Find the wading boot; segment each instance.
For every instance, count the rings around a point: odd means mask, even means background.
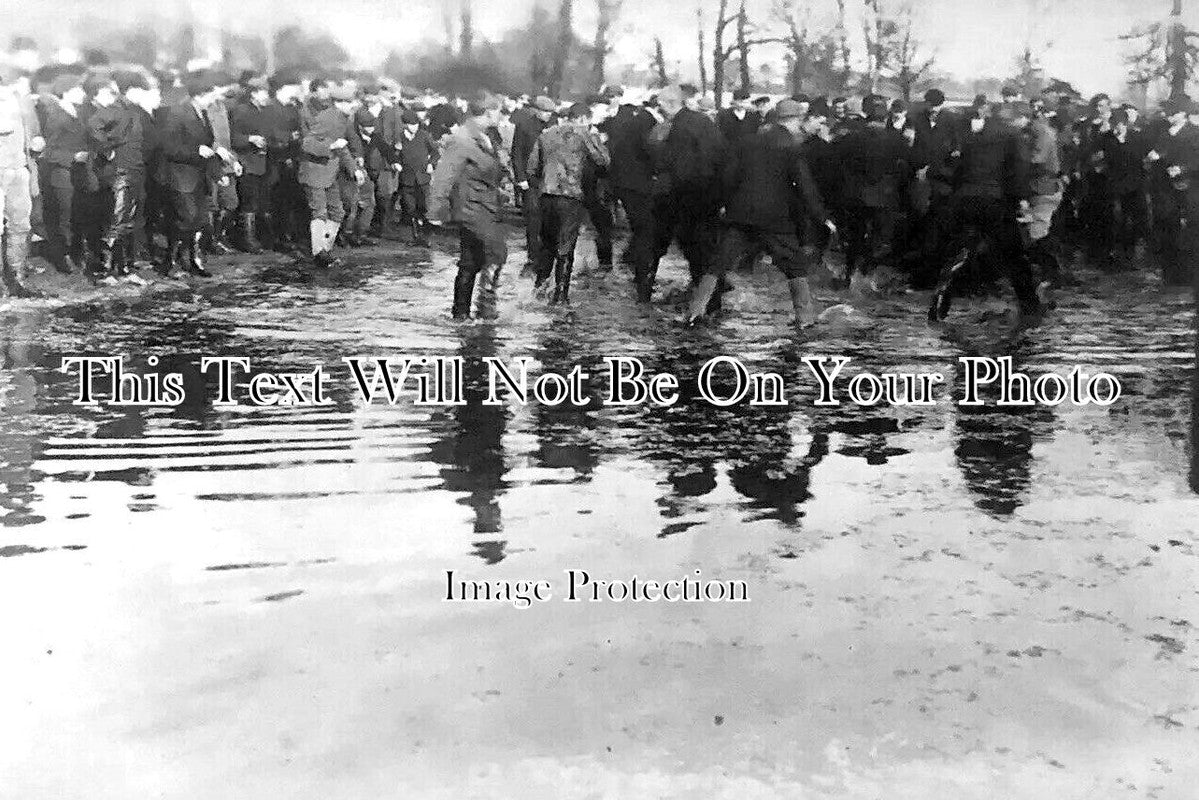
[[[25,283],[28,260],[29,243],[27,235],[19,234],[5,237],[5,262],[4,274],[0,280],[0,294],[4,293],[5,288],[15,298],[37,298],[44,297],[43,293],[31,288]]]
[[[554,276],[555,284],[553,293],[550,303],[555,304],[560,303],[569,304],[569,290],[573,267],[573,253],[565,256],[561,255],[556,257],[554,265]]]
[[[470,318],[471,304],[474,292],[475,276],[460,269],[455,279],[452,310],[452,315],[455,320],[466,320]]]
[[[244,252],[251,254],[259,254],[263,252],[263,248],[256,235],[256,215],[252,213],[244,213],[241,215],[242,243]]]
[[[716,294],[720,277],[714,274],[704,274],[694,288],[690,302],[685,323],[690,326],[695,325],[703,318],[711,300]]]
[[[482,268],[479,272],[476,284],[476,314],[481,319],[495,319],[498,315],[498,289],[501,265],[490,264]]]
[[[792,301],[796,326],[801,330],[816,324],[818,317],[816,308],[807,278],[801,277],[787,280]]]
[[[94,271],[93,276],[97,278],[115,280],[119,273],[122,257],[118,243],[120,239],[105,239],[101,241],[100,260]]]
[[[202,231],[198,231],[191,234],[190,244],[187,251],[186,268],[189,273],[201,277],[208,278],[213,276],[205,267],[202,240],[204,235]]]

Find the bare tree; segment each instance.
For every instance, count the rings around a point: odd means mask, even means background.
[[[1194,42],[1199,33],[1186,27],[1182,20],[1182,0],[1174,0],[1169,24],[1154,23],[1137,27],[1119,38],[1136,43],[1138,49],[1126,59],[1132,83],[1147,85],[1157,78],[1166,78],[1170,84],[1170,98],[1176,98],[1186,93],[1187,82],[1194,76],[1199,58],[1199,49]]]
[[[743,0],[736,12],[729,13],[729,0],[719,0],[712,51],[713,69],[713,87],[717,109],[723,107],[723,96],[726,66],[735,52],[740,60],[739,68],[742,88],[749,90],[749,79],[748,56],[751,48],[757,45],[784,41],[777,37],[750,38],[750,27]],[[737,24],[735,41],[727,46],[724,43],[724,35],[731,24]]]
[[[842,88],[848,87],[852,76],[851,53],[849,45],[846,0],[836,0],[837,8],[837,23],[835,29],[835,33],[838,44],[837,48],[841,67],[841,84]]]
[[[553,97],[561,96],[565,79],[567,66],[575,39],[573,29],[573,0],[560,0],[554,53],[552,58],[548,80],[548,89]]]
[[[899,26],[893,17],[889,15],[882,0],[863,0],[864,12],[862,20],[862,30],[865,43],[866,60],[865,89],[872,94],[878,90],[883,72],[892,64]]]
[[[900,11],[898,26],[899,30],[896,42],[893,59],[895,68],[895,83],[904,101],[910,101],[913,88],[931,69],[935,63],[935,54],[923,52],[923,43],[913,34],[913,25],[914,9],[912,3],[908,1]]]
[[[651,69],[655,76],[656,87],[659,88],[669,85],[670,81],[667,70],[662,41],[660,37],[654,36],[654,48],[651,65]]]
[[[459,57],[468,61],[472,58],[473,41],[472,0],[460,0],[460,6]]]
[[[442,18],[443,30],[445,37],[445,50],[448,55],[452,55],[454,51],[455,30],[454,17],[450,3],[442,3]]]
[[[707,56],[704,25],[702,0],[697,3],[696,13],[697,24],[698,62],[699,74],[701,86],[701,93],[706,94],[708,89]]]
[[[609,39],[611,29],[621,8],[622,0],[597,0],[597,8],[598,14],[595,38],[591,49],[593,57],[591,83],[593,89],[597,90],[606,83],[606,58],[612,51],[612,45]]]

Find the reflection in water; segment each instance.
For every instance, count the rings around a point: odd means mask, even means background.
[[[463,325],[458,328],[460,343],[457,355],[463,360],[464,405],[456,406],[448,412],[444,435],[433,444],[429,452],[430,458],[442,466],[440,473],[447,491],[466,494],[460,502],[471,507],[474,513],[473,532],[477,535],[500,534],[503,526],[499,498],[506,486],[504,476],[507,470],[503,442],[509,409],[507,405],[483,405],[488,390],[487,367],[482,359],[498,355],[493,328],[489,325]],[[499,563],[505,556],[506,540],[487,538],[474,541],[475,554],[489,564]]]
[[[551,469],[572,469],[581,480],[590,476],[599,462],[600,449],[597,439],[597,418],[592,409],[600,407],[602,396],[595,378],[599,361],[589,340],[570,317],[545,329],[540,348],[534,355],[542,364],[541,372],[565,375],[576,365],[580,365],[594,377],[584,387],[591,397],[589,405],[578,407],[566,401],[556,407],[534,403],[535,432],[538,442],[536,461],[539,466]]]
[[[954,453],[960,471],[968,489],[975,495],[974,501],[977,507],[995,516],[1009,516],[1024,503],[1030,488],[1033,462],[1032,449],[1037,440],[1048,437],[1052,428],[1053,413],[1050,407],[1040,405],[997,407],[1000,391],[996,384],[979,387],[983,406],[961,406],[956,403],[962,395],[963,370],[958,368],[955,372],[953,400],[955,413],[954,432],[956,441]],[[1018,353],[1012,352],[1014,372],[1023,369]]]
[[[20,526],[42,522],[46,519],[29,508],[38,497],[32,467],[41,444],[37,431],[28,424],[28,416],[37,410],[37,382],[32,369],[44,355],[42,346],[36,343],[36,331],[45,321],[39,313],[18,324],[6,324],[0,328],[0,507],[5,511],[0,520],[5,526]]]

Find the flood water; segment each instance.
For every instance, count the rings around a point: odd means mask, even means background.
[[[1003,798],[1194,797],[1199,753],[1199,500],[1188,488],[1194,334],[1190,294],[1143,276],[1086,272],[1041,329],[1013,332],[1002,301],[962,303],[941,328],[925,323],[923,294],[852,301],[867,323],[837,322],[797,339],[782,278],[767,265],[737,278],[726,318],[704,329],[681,329],[676,308],[635,306],[626,273],[594,274],[591,244],[584,241],[570,309],[545,307],[509,261],[497,322],[451,323],[452,245],[422,255],[396,246],[355,253],[346,267],[325,276],[284,264],[211,285],[56,304],[15,304],[0,310],[0,602],[5,611],[0,666],[0,795],[15,798],[658,797]],[[707,359],[724,353],[784,376],[789,405],[718,408],[690,396],[673,408],[480,406],[485,356],[533,356],[541,369],[598,368],[604,355],[633,355],[688,382]],[[946,398],[931,408],[814,407],[815,385],[801,356],[851,355],[853,371],[942,371],[960,389],[959,355],[1010,355],[1025,372],[1107,371],[1121,378],[1125,396],[1111,407],[961,408]],[[747,581],[750,604],[446,604],[445,570],[473,579],[551,579],[558,589],[571,566],[603,579],[705,577]],[[360,405],[342,356],[460,356],[466,359],[467,406]],[[248,356],[256,370],[329,371],[332,405],[319,408],[217,408],[195,365],[200,355]],[[58,369],[63,355],[124,353],[128,369],[185,372],[189,401],[172,409],[73,406],[77,378]],[[686,270],[674,259],[663,266],[664,295],[683,284]]]

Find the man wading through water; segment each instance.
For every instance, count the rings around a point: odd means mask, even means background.
[[[459,227],[460,255],[454,289],[452,312],[455,319],[469,319],[477,278],[479,285],[478,316],[488,318],[496,316],[496,294],[501,269],[507,258],[507,249],[499,215],[499,184],[504,172],[497,150],[485,130],[494,123],[498,105],[489,101],[475,101],[468,105],[466,119],[453,130],[434,172],[428,207],[430,220],[449,221]]]
[[[803,156],[799,137],[804,117],[803,107],[794,100],[784,99],[775,108],[775,123],[746,138],[725,166],[724,181],[726,202],[725,223],[717,258],[700,280],[693,294],[687,319],[689,325],[702,318],[722,276],[732,269],[749,253],[765,250],[787,278],[797,324],[800,328],[815,324],[817,313],[806,275],[814,248],[807,247],[799,234],[809,220],[835,233],[836,228],[829,218]]]

